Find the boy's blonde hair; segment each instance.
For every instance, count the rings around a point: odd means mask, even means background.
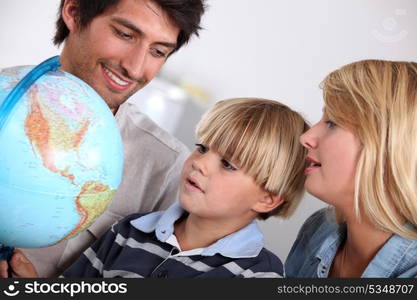
[[[247,174],[254,178],[255,182],[265,190],[277,196],[283,197],[284,203],[269,213],[260,214],[258,218],[265,219],[272,215],[278,215],[284,217],[289,217],[295,209],[303,195],[305,178],[304,171],[306,164],[305,159],[306,151],[299,142],[299,136],[309,128],[302,116],[288,107],[276,101],[253,98],[227,99],[216,103],[214,107],[208,111],[197,125],[196,134],[199,141],[233,162]]]
[[[417,227],[417,69],[417,64],[413,62],[400,62],[376,60],[365,60],[344,66],[328,75],[322,83],[326,112],[331,120],[355,134],[360,140],[362,144],[362,149],[357,167],[355,181],[355,197],[354,204],[356,213],[359,218],[361,208],[375,225],[383,229],[415,240],[417,236],[416,230],[404,225],[404,219]]]

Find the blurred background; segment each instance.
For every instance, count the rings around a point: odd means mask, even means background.
[[[235,97],[262,97],[281,101],[303,114],[310,123],[314,123],[320,119],[322,107],[321,91],[318,86],[326,74],[347,63],[368,58],[417,61],[417,0],[213,0],[207,0],[208,8],[203,20],[200,38],[193,38],[189,45],[170,57],[157,79],[130,99],[161,126],[184,142],[191,150],[194,146],[194,126],[204,111],[218,100]],[[55,17],[60,0],[0,0],[0,68],[18,65],[34,65],[61,52],[52,45]],[[265,234],[266,246],[284,260],[304,220],[316,210],[325,205],[312,196],[306,195],[297,211],[289,220],[272,219],[260,223]]]

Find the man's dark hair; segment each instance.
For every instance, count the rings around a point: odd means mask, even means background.
[[[198,31],[201,29],[200,24],[201,17],[205,10],[204,0],[151,0],[160,6],[167,14],[172,21],[180,30],[177,40],[177,46],[175,51],[188,42],[192,34],[198,35]],[[77,2],[78,14],[78,25],[80,29],[87,27],[95,17],[102,14],[112,7],[118,4],[120,0],[74,0]],[[69,30],[66,25],[62,17],[62,10],[65,0],[61,0],[60,7],[56,24],[56,32],[52,42],[57,46],[63,43],[69,34]]]

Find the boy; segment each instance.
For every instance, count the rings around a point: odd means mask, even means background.
[[[255,223],[255,218],[266,219],[272,215],[287,217],[293,212],[303,194],[305,159],[305,151],[298,141],[299,136],[309,128],[301,116],[284,105],[272,100],[242,98],[221,101],[205,114],[197,126],[196,135],[200,142],[184,164],[181,175],[179,202],[174,204],[167,210],[143,215],[137,214],[130,215],[114,225],[69,268],[64,272],[63,277],[159,277],[182,278],[237,277],[281,277],[283,273],[282,263],[276,256],[263,247],[263,235]]]

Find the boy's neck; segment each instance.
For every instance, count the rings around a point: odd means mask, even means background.
[[[249,224],[253,220],[248,220],[239,224],[233,224],[229,221],[225,222],[216,221],[198,218],[191,214],[186,217],[177,221],[174,225],[174,232],[178,242],[182,251],[186,251],[194,249],[207,247],[224,237],[237,231]]]

